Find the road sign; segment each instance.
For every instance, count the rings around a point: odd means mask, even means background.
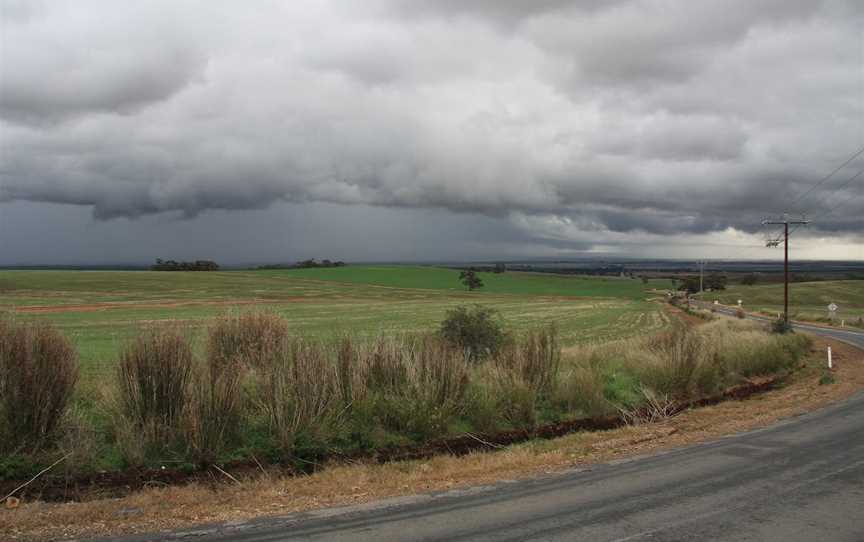
[[[836,304],[832,302],[832,303],[827,306],[829,307],[827,307],[830,312],[836,312],[839,308]]]

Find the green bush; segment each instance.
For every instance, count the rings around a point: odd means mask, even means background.
[[[777,334],[783,334],[792,333],[793,329],[790,323],[784,318],[780,317],[773,321],[771,325],[771,332]]]
[[[639,406],[643,398],[640,392],[640,385],[639,381],[635,375],[625,370],[618,369],[618,370],[613,369],[603,374],[602,385],[603,397],[610,403],[618,408],[631,409]]]
[[[495,318],[496,314],[494,310],[487,307],[477,305],[470,308],[461,306],[449,311],[440,327],[440,334],[448,342],[466,352],[470,360],[477,361],[493,356],[500,350],[505,341],[505,336],[500,324]]]
[[[595,366],[575,366],[563,374],[555,391],[553,402],[566,412],[576,412],[585,416],[596,416],[608,414],[614,410],[604,393],[604,376]],[[617,395],[614,391],[609,393]]]

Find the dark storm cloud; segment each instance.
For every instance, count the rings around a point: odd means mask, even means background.
[[[0,200],[88,205],[100,220],[167,213],[191,219],[211,210],[262,210],[278,202],[438,209],[508,219],[516,230],[501,231],[510,241],[589,244],[579,232],[674,234],[758,230],[760,216],[785,210],[799,195],[863,143],[862,5],[852,1],[752,1],[480,2],[381,0],[367,3],[265,2],[253,9],[209,2],[150,2],[134,8],[112,2],[4,2],[0,75]],[[860,221],[843,218],[864,215],[861,182],[832,194],[821,190],[795,208],[819,216],[842,204],[842,215],[816,227],[838,234],[861,231]],[[864,168],[860,159],[847,169]]]
[[[102,112],[131,113],[151,103],[164,101],[190,83],[203,70],[205,58],[197,45],[183,37],[181,29],[169,19],[162,18],[159,10],[128,6],[120,10],[102,10],[96,7],[17,2],[3,4],[2,73],[0,80],[0,118],[14,122],[40,122],[57,120],[73,115]]]

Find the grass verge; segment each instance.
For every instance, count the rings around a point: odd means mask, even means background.
[[[490,483],[499,480],[530,476],[682,446],[765,425],[842,399],[864,388],[864,355],[858,350],[841,343],[831,342],[835,355],[834,384],[817,385],[823,372],[825,341],[816,339],[801,369],[789,378],[786,386],[745,401],[728,401],[713,406],[689,410],[656,423],[643,423],[600,432],[583,432],[552,440],[523,443],[494,452],[473,454],[463,457],[440,456],[427,460],[388,463],[337,464],[310,476],[285,478],[272,471],[248,480],[222,485],[195,484],[181,487],[156,487],[119,499],[60,504],[26,503],[16,510],[0,510],[0,530],[12,540],[29,541],[174,529],[204,523],[240,520],[268,515],[278,515],[330,506],[359,503],[392,496]]]

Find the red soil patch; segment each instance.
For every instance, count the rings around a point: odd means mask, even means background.
[[[276,299],[252,299],[205,301],[171,301],[144,303],[138,302],[114,302],[72,305],[55,305],[25,306],[11,308],[18,313],[32,314],[78,312],[93,312],[117,309],[147,309],[174,308],[190,306],[239,306],[293,302],[307,302],[320,299],[315,297],[308,297],[296,296]]]

